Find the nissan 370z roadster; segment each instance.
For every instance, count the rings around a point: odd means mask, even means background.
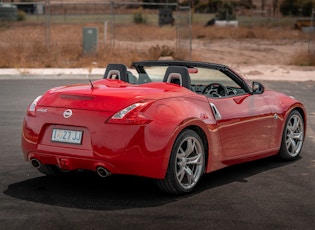
[[[108,64],[103,79],[92,81],[83,84],[57,87],[49,90],[30,104],[24,118],[22,134],[22,148],[25,158],[42,173],[51,176],[62,175],[72,171],[92,170],[103,178],[113,174],[135,175],[154,179],[160,189],[168,193],[179,194],[191,192],[196,186],[204,173],[208,173],[228,166],[274,155],[283,160],[293,160],[299,157],[305,136],[306,126],[306,112],[302,103],[293,98],[281,93],[265,89],[261,83],[255,82],[250,84],[235,71],[224,65],[199,62],[173,61],[142,61],[133,63],[131,69],[121,64]]]

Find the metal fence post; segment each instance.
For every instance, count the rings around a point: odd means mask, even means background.
[[[114,45],[115,37],[115,29],[114,31],[115,24],[114,26],[115,22],[115,2],[114,0],[110,0],[110,4],[111,20],[111,47],[113,48],[115,44]]]
[[[46,29],[46,46],[48,50],[50,46],[50,0],[45,0],[45,13]]]
[[[312,11],[311,20],[311,29],[309,35],[308,54],[309,53],[314,52],[315,54],[315,44],[311,44],[314,43],[315,43],[315,35],[314,37],[315,31],[315,10],[313,7]],[[312,45],[314,46],[312,49]]]
[[[176,38],[177,36],[176,43],[176,49],[179,50],[184,51],[185,53],[187,52],[189,60],[193,59],[192,58],[192,41],[191,16],[191,10],[190,6],[179,6],[177,13],[176,20]]]

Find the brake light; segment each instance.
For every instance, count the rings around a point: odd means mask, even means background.
[[[38,96],[30,105],[28,108],[27,113],[27,115],[31,116],[35,116],[36,108],[38,102],[41,98],[43,96]]]
[[[121,124],[138,125],[142,125],[150,123],[153,120],[148,119],[143,113],[149,104],[150,102],[148,101],[144,101],[146,102],[139,102],[131,105],[114,114],[113,116],[106,121],[106,123],[115,124]]]

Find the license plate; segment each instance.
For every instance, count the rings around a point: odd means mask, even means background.
[[[53,129],[51,140],[51,141],[56,142],[68,143],[73,144],[81,144],[82,142],[82,137],[83,131],[66,130],[62,129]]]

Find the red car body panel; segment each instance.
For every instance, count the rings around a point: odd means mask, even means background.
[[[128,174],[160,179],[165,177],[174,141],[181,131],[188,127],[195,130],[199,133],[206,144],[205,148],[207,152],[206,172],[210,172],[229,165],[277,154],[280,147],[281,139],[285,119],[293,108],[297,108],[305,114],[303,105],[298,101],[283,94],[267,90],[262,94],[245,94],[233,97],[221,98],[208,98],[203,95],[199,95],[185,88],[172,84],[160,82],[154,82],[143,85],[133,85],[117,80],[108,80],[104,79],[88,84],[54,88],[46,92],[38,102],[34,113],[27,112],[24,119],[22,134],[22,149],[26,160],[37,159],[43,164],[57,165],[62,169],[70,170],[83,169],[95,171],[98,166],[102,166],[114,174]],[[147,102],[140,115],[147,121],[143,124],[117,124],[109,120],[114,114],[130,105],[140,102]],[[83,132],[82,144],[72,144],[52,142],[52,130],[56,128]],[[214,103],[221,114],[221,119],[216,119],[209,103]],[[72,118],[64,118],[63,113],[68,109],[72,110]]]
[[[211,119],[211,113],[207,101],[204,97],[195,97],[191,91],[174,85],[166,85],[162,91],[159,83],[152,83],[152,87],[127,86],[130,93],[126,94],[126,88],[121,91],[122,85],[127,85],[121,81],[121,85],[116,81],[102,80],[93,84],[95,89],[91,90],[90,85],[82,85],[71,88],[58,88],[48,91],[38,103],[35,117],[26,115],[24,119],[22,145],[26,159],[35,158],[46,164],[55,164],[64,169],[72,170],[81,168],[93,170],[98,166],[103,166],[115,174],[132,174],[157,178],[162,178],[165,174],[169,156],[165,155],[171,148],[179,127],[188,123],[193,125],[201,122],[195,119],[207,115],[208,123],[215,122]],[[145,116],[155,122],[145,125],[125,125],[107,124],[106,120],[116,112],[128,105],[143,99],[157,100],[145,112]],[[53,128],[76,130],[83,131],[84,135],[82,145],[73,145],[51,142],[51,134]],[[107,89],[113,92],[111,99],[100,93],[107,84],[111,85]],[[61,116],[67,108],[71,108],[73,112],[71,119],[66,119]],[[65,166],[61,164],[61,160],[69,160],[69,165]],[[195,111],[190,108],[192,102],[196,107]],[[189,112],[191,119],[185,120]],[[115,94],[119,95],[118,99],[114,100]],[[112,105],[104,103],[107,99]],[[203,127],[206,132],[206,126],[202,123]],[[87,101],[83,101],[83,94]],[[184,98],[187,93],[190,97]],[[113,87],[111,83],[118,86]],[[178,96],[183,97],[178,100]]]

